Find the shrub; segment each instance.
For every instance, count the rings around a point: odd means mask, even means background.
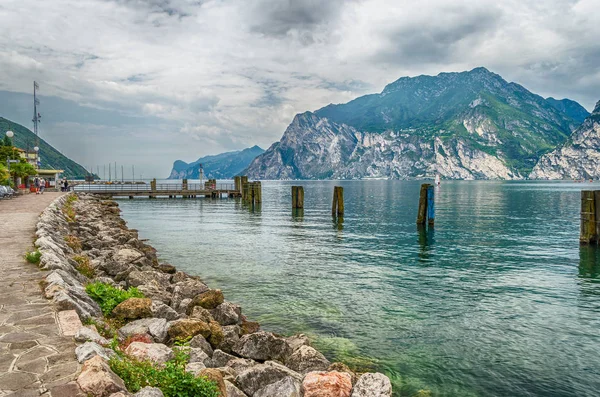
[[[76,214],[72,204],[78,199],[76,195],[72,194],[67,197],[66,202],[63,206],[62,211],[66,218],[67,222],[72,223],[75,221],[75,216]]]
[[[39,264],[41,259],[41,252],[38,250],[34,250],[36,251],[27,252],[25,255],[27,262],[34,264]]]
[[[148,361],[138,361],[132,358],[122,354],[110,359],[109,363],[111,368],[124,382],[128,390],[133,393],[138,392],[141,388],[149,386],[160,388],[165,397],[219,397],[219,392],[215,383],[203,377],[196,377],[192,374],[185,371],[185,367],[189,359],[189,355],[187,350],[179,349],[175,349],[175,358],[167,362],[164,366],[159,368]]]
[[[111,286],[112,285],[99,282],[87,284],[86,287],[86,291],[88,295],[98,303],[105,316],[109,316],[115,307],[122,302],[132,297],[139,298],[144,298],[144,296],[137,288],[132,287],[127,290]]]
[[[77,252],[81,250],[82,246],[81,241],[76,236],[72,235],[68,235],[64,237],[65,241],[70,248]]]
[[[90,263],[89,257],[85,256],[86,255],[81,256],[77,255],[79,256],[75,256],[72,258],[76,261],[78,265],[74,268],[78,271],[83,275],[88,278],[94,278],[95,276],[95,269]]]

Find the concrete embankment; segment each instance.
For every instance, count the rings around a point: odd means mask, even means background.
[[[217,384],[221,396],[277,397],[362,397],[391,396],[390,380],[384,375],[377,373],[357,374],[341,363],[332,363],[312,346],[304,335],[285,337],[261,330],[259,324],[246,318],[239,305],[226,301],[220,290],[210,288],[198,277],[179,271],[172,265],[160,262],[153,248],[139,239],[137,231],[127,228],[116,202],[88,195],[70,196],[58,198],[40,217],[36,243],[41,253],[41,267],[50,271],[43,289],[46,298],[54,300],[60,310],[74,310],[83,323],[74,338],[81,344],[77,349],[77,357],[83,368],[76,383],[84,394],[104,397],[114,393],[129,394],[126,383],[114,372],[115,360],[137,359],[150,361],[158,368],[164,367],[180,349],[187,349],[185,371],[211,380]],[[98,298],[98,290],[117,289],[133,295],[111,307]],[[162,396],[159,389],[146,388],[140,391],[143,395]]]

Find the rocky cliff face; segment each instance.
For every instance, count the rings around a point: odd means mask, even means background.
[[[600,178],[600,100],[596,105],[595,110],[571,136],[565,143],[557,148],[553,151],[543,156],[530,174],[530,178],[535,179],[596,179]]]
[[[461,179],[519,179],[529,174],[540,156],[564,142],[579,123],[560,108],[574,109],[576,102],[551,103],[517,84],[507,82],[499,76],[480,67],[469,72],[402,78],[386,87],[382,93],[358,98],[346,104],[328,106],[313,113],[309,112],[297,116],[279,141],[251,163],[247,171],[250,178],[271,179],[289,179],[356,178],[373,177],[402,179],[427,177],[440,173],[444,178]]]

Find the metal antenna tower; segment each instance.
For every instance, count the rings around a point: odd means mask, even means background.
[[[36,143],[35,145],[38,149],[36,153],[36,163],[39,167],[39,144],[38,125],[41,121],[41,116],[36,107],[41,103],[37,97],[37,90],[39,90],[39,84],[35,81],[33,82],[34,94],[34,112],[32,120],[34,124],[34,132],[36,136]]]

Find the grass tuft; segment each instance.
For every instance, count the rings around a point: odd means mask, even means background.
[[[94,267],[91,265],[89,257],[83,255],[73,256],[73,260],[77,263],[76,270],[80,273],[86,277],[91,279],[95,277],[96,273]]]
[[[76,252],[78,252],[81,250],[82,246],[81,242],[78,237],[77,237],[73,235],[68,235],[64,237],[64,241],[66,242],[68,246]]]
[[[109,284],[98,282],[86,285],[86,291],[88,295],[98,303],[105,317],[108,317],[116,306],[122,302],[130,298],[142,298],[146,297],[135,287],[131,287],[127,290],[115,287]]]
[[[25,258],[27,261],[28,262],[34,264],[39,265],[41,259],[41,255],[42,255],[40,251],[36,249],[35,251],[28,252],[25,254]]]

